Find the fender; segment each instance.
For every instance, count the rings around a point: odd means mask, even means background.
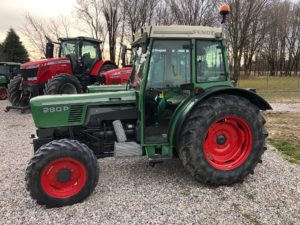
[[[115,68],[117,68],[119,67],[115,64],[116,63],[110,60],[99,60],[99,61],[95,63],[92,69],[90,74],[92,75],[90,76],[95,76],[99,75],[99,73],[101,69],[104,64],[111,64],[117,67]]]
[[[240,96],[245,98],[249,100],[253,104],[257,106],[261,110],[271,110],[272,108],[269,103],[260,96],[253,92],[246,89],[237,88],[229,87],[213,87],[215,88],[210,88],[203,91],[198,95],[186,100],[185,103],[179,106],[174,114],[174,115],[179,114],[179,115],[172,118],[169,133],[169,139],[171,146],[177,147],[177,142],[180,138],[180,131],[185,121],[189,114],[196,105],[200,102],[212,96],[220,95],[224,94]]]

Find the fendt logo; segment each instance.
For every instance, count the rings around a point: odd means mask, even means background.
[[[69,111],[69,106],[58,106],[56,107],[47,107],[43,108],[43,113],[51,113],[60,112],[64,112]]]

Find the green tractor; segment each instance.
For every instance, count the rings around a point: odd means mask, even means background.
[[[9,81],[15,76],[19,74],[20,72],[20,63],[10,62],[0,62],[0,100],[4,100],[8,98],[8,92],[7,90]]]
[[[259,110],[271,109],[270,105],[253,91],[232,87],[230,78],[225,41],[223,40],[221,28],[194,26],[152,26],[144,29],[136,35],[136,41],[132,44],[133,70],[125,91],[117,85],[108,88],[99,86],[93,93],[77,95],[43,96],[33,98],[30,102],[34,121],[37,128],[37,136],[33,137],[34,155],[28,165],[26,172],[27,190],[38,203],[54,207],[68,205],[80,202],[91,194],[98,182],[99,170],[97,158],[110,156],[123,157],[147,155],[150,165],[168,160],[179,158],[185,168],[196,180],[213,186],[234,184],[241,181],[252,172],[266,150],[265,141],[267,133],[264,127],[265,121]]]

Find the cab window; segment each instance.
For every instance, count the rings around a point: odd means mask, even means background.
[[[222,45],[221,41],[197,41],[197,47],[196,51],[197,57],[197,82],[207,82],[224,81],[227,79],[224,61],[223,51],[224,47]]]

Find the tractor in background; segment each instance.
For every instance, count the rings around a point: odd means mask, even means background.
[[[8,95],[8,93],[7,89],[9,81],[12,79],[20,73],[20,63],[10,62],[0,62],[0,100],[4,100],[7,99]]]
[[[40,204],[56,207],[74,204],[82,201],[92,193],[99,180],[99,163],[96,157],[125,157],[146,155],[151,165],[178,158],[180,159],[184,168],[198,181],[212,186],[229,185],[242,182],[248,175],[253,173],[265,150],[267,132],[264,126],[265,122],[260,110],[268,110],[272,107],[253,91],[233,87],[230,78],[226,44],[223,37],[221,28],[194,26],[151,26],[143,29],[135,35],[135,40],[132,44],[133,67],[130,79],[125,89],[117,85],[110,87],[99,87],[98,93],[76,95],[42,96],[30,100],[33,119],[37,128],[36,135],[33,139],[34,155],[28,164],[26,172],[26,184],[32,198]],[[228,12],[223,8],[223,14]]]
[[[58,94],[73,94],[87,92],[87,85],[100,84],[108,84],[106,79],[102,83],[100,76],[104,72],[118,68],[116,64],[109,60],[103,60],[102,53],[100,47],[101,41],[92,38],[84,37],[78,37],[74,38],[60,38],[58,43],[55,43],[49,40],[46,47],[46,59],[25,63],[21,65],[21,75],[14,78],[10,83],[8,87],[8,92],[9,100],[13,106],[7,106],[7,111],[12,108],[24,110],[28,107],[29,100],[33,97],[45,94],[49,95]],[[58,58],[53,58],[54,50],[54,44],[59,44],[59,51]],[[119,76],[130,77],[130,71],[129,74],[123,73]],[[126,78],[118,81],[126,83],[127,82]]]

